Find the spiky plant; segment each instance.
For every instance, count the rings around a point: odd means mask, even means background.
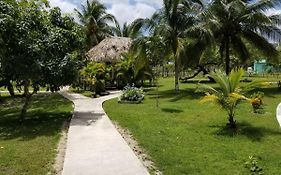
[[[204,92],[206,95],[202,98],[201,103],[210,102],[214,102],[218,104],[220,106],[226,111],[228,115],[228,119],[229,123],[227,125],[231,128],[237,128],[236,122],[234,118],[235,116],[236,108],[239,103],[243,101],[249,101],[250,99],[245,96],[245,92],[252,90],[255,88],[262,86],[266,84],[264,81],[253,81],[244,85],[241,84],[241,80],[243,75],[244,75],[244,70],[241,68],[236,70],[232,70],[229,75],[219,70],[211,73],[208,75],[215,80],[219,87],[220,88],[216,89],[208,85],[203,84],[199,84],[198,87],[197,92]]]

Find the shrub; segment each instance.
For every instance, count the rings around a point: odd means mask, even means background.
[[[263,101],[264,93],[260,92],[256,92],[258,93],[254,93],[251,97],[251,102],[253,109],[254,113],[258,113],[258,110],[261,109],[262,105],[263,105]]]
[[[136,88],[133,83],[133,85],[131,86],[129,85],[125,86],[121,96],[119,98],[119,103],[125,102],[126,104],[126,102],[131,103],[139,103],[143,101],[144,97],[143,90],[140,88]]]

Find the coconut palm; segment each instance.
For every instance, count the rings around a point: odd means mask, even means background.
[[[278,53],[275,47],[269,41],[281,41],[281,31],[279,27],[281,23],[281,15],[266,15],[266,10],[276,7],[276,5],[281,4],[281,0],[261,0],[257,1],[243,0],[212,0],[207,10],[202,13],[205,19],[203,20],[205,24],[201,24],[200,27],[211,30],[214,37],[220,48],[220,55],[225,64],[225,68],[226,74],[229,74],[231,69],[231,54],[232,54],[239,58],[241,63],[245,63],[250,57],[249,44],[256,48],[269,58],[277,58]]]
[[[136,20],[129,24],[127,22],[123,24],[123,25],[122,29],[121,26],[117,21],[112,29],[114,35],[120,37],[128,37],[134,39],[142,36],[142,32],[141,29],[144,25],[145,21],[144,19],[136,19]]]
[[[198,5],[202,5],[201,0],[163,0],[164,7],[159,11],[154,14],[149,22],[148,27],[152,30],[154,34],[159,35],[165,38],[167,49],[170,49],[174,59],[175,67],[175,90],[179,90],[179,78],[180,68],[179,57],[180,51],[183,47],[183,43],[180,39],[184,37],[184,31],[194,24],[194,19],[196,15],[194,7],[198,7]]]
[[[238,104],[244,100],[249,100],[248,98],[244,96],[245,92],[252,90],[257,87],[261,86],[266,84],[262,81],[254,81],[243,86],[240,82],[241,82],[242,77],[244,74],[244,70],[241,68],[237,70],[232,70],[229,76],[222,72],[223,71],[218,71],[210,73],[209,76],[215,80],[219,87],[220,88],[216,89],[208,85],[200,84],[199,85],[197,91],[198,92],[202,92],[206,93],[206,94],[201,101],[202,103],[207,102],[214,102],[218,104],[220,106],[226,111],[228,115],[228,119],[229,123],[227,125],[231,128],[237,128],[235,119],[234,121],[235,114],[235,110]]]
[[[106,7],[97,0],[91,0],[93,1],[86,0],[86,5],[82,5],[82,11],[80,12],[79,10],[75,9],[81,22],[85,27],[87,39],[87,45],[88,49],[96,45],[106,37],[112,35],[111,28],[108,23],[114,23],[116,20],[114,16],[106,12]]]

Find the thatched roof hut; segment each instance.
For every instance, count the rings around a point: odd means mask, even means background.
[[[98,62],[101,61],[109,63],[116,62],[120,61],[120,57],[122,53],[127,52],[128,52],[132,44],[132,39],[123,37],[109,37],[100,42],[97,46],[93,47],[89,52],[88,50],[87,56],[89,60],[96,61]]]

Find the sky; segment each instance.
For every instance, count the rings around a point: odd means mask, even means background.
[[[129,23],[138,18],[147,18],[151,17],[154,12],[162,6],[162,0],[98,0],[102,3],[107,6],[107,12],[114,15],[117,19],[120,24],[127,22]],[[49,0],[52,7],[56,7],[56,6],[60,7],[63,13],[73,13],[74,15],[74,8],[78,9],[81,8],[81,4],[85,4],[85,0]],[[281,13],[281,8],[279,9],[273,9],[267,12],[267,14],[272,15],[272,14]]]
[[[120,24],[122,24],[126,22],[130,23],[131,22],[138,18],[147,18],[151,17],[154,12],[162,6],[162,0],[98,0],[102,3],[107,7],[107,12],[114,15],[117,19]],[[56,6],[60,7],[63,13],[74,13],[74,8],[78,9],[81,8],[81,4],[85,4],[85,0],[49,0],[50,2],[51,7],[56,7]]]

